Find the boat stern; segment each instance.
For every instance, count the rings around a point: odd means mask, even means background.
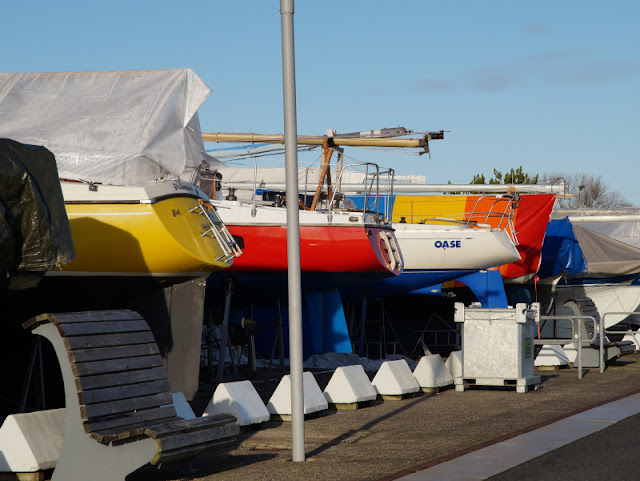
[[[376,226],[377,227],[367,227],[367,233],[373,251],[383,267],[392,275],[396,276],[402,273],[404,269],[404,262],[400,248],[393,229]]]
[[[93,276],[126,276],[165,278],[190,278],[204,276],[211,272],[227,268],[232,265],[234,259],[241,254],[241,250],[211,205],[206,202],[193,185],[173,181],[153,184],[142,187],[95,185],[72,182],[62,182],[65,204],[77,255],[75,259],[54,271],[50,271],[50,275]]]

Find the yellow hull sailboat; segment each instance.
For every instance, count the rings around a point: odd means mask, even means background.
[[[50,272],[48,276],[79,277],[152,277],[157,279],[206,277],[212,272],[228,267],[240,252],[229,233],[208,203],[208,198],[191,182],[194,172],[208,156],[202,141],[197,109],[212,91],[190,68],[141,71],[31,73],[0,74],[0,102],[9,114],[0,134],[27,144],[46,146],[55,156],[61,184],[76,254],[75,259]]]
[[[75,259],[48,273],[49,276],[133,276],[161,278],[189,278],[205,276],[210,272],[229,267],[239,251],[228,230],[208,203],[205,194],[193,185],[180,181],[165,181],[141,187],[114,186],[61,181],[62,189],[76,252]]]
[[[60,182],[76,254],[75,259],[46,274],[28,301],[20,303],[20,315],[102,309],[134,309],[144,314],[152,329],[164,360],[173,393],[181,391],[190,399],[198,389],[205,283],[204,277],[229,266],[240,251],[204,195],[192,182],[199,166],[210,157],[204,150],[197,110],[212,91],[191,69],[98,72],[0,73],[0,109],[3,113],[0,135],[26,144],[44,146],[54,154],[59,178],[71,180]]]

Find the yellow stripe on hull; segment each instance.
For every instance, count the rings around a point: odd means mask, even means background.
[[[465,211],[467,207],[467,197],[458,195],[412,195],[397,195],[395,199],[393,211],[393,222],[399,222],[403,216],[406,222],[411,223],[418,223],[425,221],[430,224],[453,224],[450,222],[434,220],[437,218],[442,218],[453,219],[459,221],[465,220]]]
[[[220,270],[230,266],[233,260],[227,260],[217,239],[209,235],[203,235],[210,227],[201,211],[189,212],[199,204],[197,199],[185,196],[168,198],[152,204],[129,204],[107,203],[67,204],[66,208],[71,228],[76,255],[74,260],[61,266],[61,271],[68,274],[107,275],[121,274],[158,276],[193,275]]]

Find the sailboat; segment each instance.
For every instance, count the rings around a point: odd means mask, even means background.
[[[97,72],[0,73],[0,135],[27,144],[44,146],[54,154],[76,254],[74,259],[47,273],[34,292],[27,292],[28,298],[13,302],[11,319],[16,322],[44,312],[52,312],[125,308],[140,311],[149,323],[164,360],[172,390],[193,398],[198,387],[202,324],[206,275],[228,267],[242,252],[209,202],[208,198],[194,183],[194,172],[208,157],[204,150],[197,110],[212,91],[191,69]]]
[[[369,197],[374,206],[380,197],[379,177],[386,177],[389,173],[372,164],[353,166],[342,164],[335,175],[331,174],[330,160],[335,147],[329,147],[329,138],[318,140],[323,147],[323,164],[314,170],[302,170],[301,175],[305,180],[299,199],[300,245],[302,283],[305,290],[324,290],[360,283],[372,279],[397,276],[403,271],[404,263],[391,221],[375,209],[357,208],[346,201],[339,187],[341,181],[351,175],[369,183]],[[237,283],[237,293],[250,292],[254,300],[262,293],[272,297],[275,290],[284,293],[287,285],[286,224],[286,201],[281,190],[269,190],[261,197],[256,188],[264,183],[264,174],[281,181],[284,177],[283,169],[252,169],[217,167],[219,191],[211,193],[212,204],[231,233],[243,248],[243,256],[224,272],[224,277],[233,277]],[[205,139],[221,139],[221,134],[202,134]],[[248,197],[239,197],[240,192],[250,192]],[[363,167],[363,172],[355,172],[356,167]],[[230,194],[221,198],[226,189]],[[309,177],[315,177],[315,181],[308,182]]]
[[[441,224],[449,222],[459,222],[472,225],[489,227],[506,231],[512,239],[520,256],[519,260],[498,264],[502,278],[507,282],[518,283],[526,282],[534,277],[540,265],[542,247],[546,230],[556,198],[555,193],[514,193],[512,187],[517,187],[518,191],[524,190],[522,186],[512,186],[511,193],[507,187],[502,193],[490,194],[415,195],[397,194],[394,204],[394,221],[398,221],[404,216],[408,222],[420,222]],[[544,191],[546,186],[533,186],[540,191]]]
[[[113,278],[141,277],[170,282],[203,276],[210,272],[229,267],[240,251],[203,192],[194,185],[189,177],[206,156],[200,135],[197,109],[211,91],[191,69],[140,71],[33,73],[0,73],[0,135],[25,143],[46,146],[55,156],[76,253],[74,260],[46,274],[57,277]]]
[[[359,289],[343,289],[343,296],[351,300],[362,295],[372,298],[409,294],[430,294],[441,291],[431,287],[483,270],[496,268],[501,265],[521,260],[516,246],[517,240],[512,231],[480,221],[477,216],[456,216],[447,211],[437,212],[432,218],[421,218],[419,222],[407,222],[407,220],[417,220],[405,215],[399,216],[395,211],[396,204],[402,206],[402,196],[396,195],[394,202],[393,224],[401,251],[405,260],[405,268],[401,276],[368,283]],[[510,203],[501,203],[503,211],[495,210],[490,216],[499,216],[506,220],[513,216]]]

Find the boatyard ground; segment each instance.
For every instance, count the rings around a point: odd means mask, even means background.
[[[200,456],[192,461],[194,472],[187,474],[185,464],[164,465],[165,473],[147,474],[135,473],[126,478],[132,480],[162,479],[211,481],[284,480],[326,480],[355,481],[392,479],[457,457],[463,454],[549,424],[581,411],[640,392],[640,354],[623,355],[602,374],[596,369],[584,369],[584,378],[580,380],[576,369],[564,369],[553,371],[536,371],[542,378],[541,389],[522,394],[511,388],[473,388],[460,393],[451,388],[436,394],[425,394],[394,401],[378,401],[367,407],[353,411],[327,411],[305,422],[307,462],[297,463],[291,462],[291,424],[286,422],[265,422],[260,429],[243,432],[228,450]],[[264,401],[268,400],[278,381],[257,381],[253,383]],[[192,404],[197,415],[204,410],[209,386],[203,385],[200,394]],[[331,375],[330,372],[315,373],[318,383],[323,390]],[[575,479],[584,479],[574,471]]]

